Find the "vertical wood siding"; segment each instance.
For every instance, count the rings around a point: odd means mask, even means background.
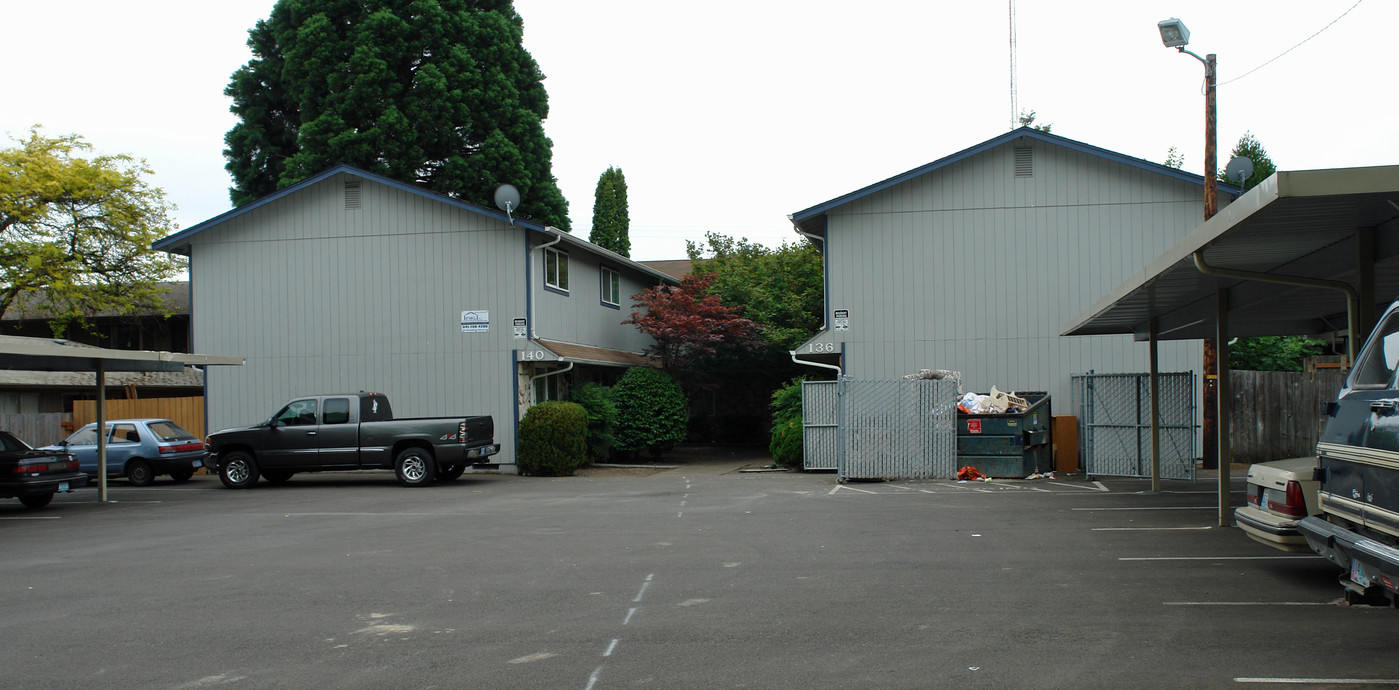
[[[362,208],[346,210],[343,183],[356,177],[340,175],[203,232],[194,242],[191,263],[194,349],[247,357],[244,367],[211,367],[208,373],[208,416],[210,429],[257,423],[286,400],[299,395],[370,390],[388,394],[399,416],[493,415],[505,462],[513,462],[514,372],[512,319],[526,317],[523,229],[369,180],[361,180]],[[462,310],[489,310],[491,322],[488,333],[461,333]]]
[[[829,310],[849,309],[850,331],[832,336],[845,343],[847,374],[863,378],[891,378],[929,367],[961,370],[967,390],[1048,390],[1061,410],[1068,410],[1072,372],[1136,372],[1148,369],[1148,346],[1127,336],[1059,337],[1059,329],[1200,224],[1202,204],[1200,186],[1036,140],[1032,177],[1015,177],[1011,143],[956,163],[831,211],[828,218]],[[1199,341],[1161,343],[1161,371],[1201,370]]]
[[[205,399],[200,397],[122,399],[106,400],[104,410],[106,420],[150,418],[169,419],[185,430],[202,439],[205,435],[204,420]],[[74,400],[73,404],[72,421],[74,430],[96,421],[96,400]]]

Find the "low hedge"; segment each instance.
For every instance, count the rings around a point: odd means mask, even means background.
[[[582,406],[572,402],[548,401],[530,407],[519,424],[519,454],[516,465],[521,474],[539,476],[568,476],[587,462],[588,413]]]

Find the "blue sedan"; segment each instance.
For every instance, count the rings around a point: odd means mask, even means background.
[[[198,438],[168,419],[123,419],[106,422],[107,436],[107,477],[126,477],[133,486],[145,486],[151,484],[157,476],[168,475],[176,482],[188,481],[202,464],[204,445]],[[95,424],[88,424],[51,448],[65,450],[78,458],[82,472],[94,478],[99,474],[98,433]]]

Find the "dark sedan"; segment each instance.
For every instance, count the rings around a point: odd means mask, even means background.
[[[18,498],[24,506],[34,509],[46,506],[57,492],[67,492],[87,484],[89,478],[80,471],[78,460],[67,452],[35,449],[8,432],[0,431],[0,498]]]

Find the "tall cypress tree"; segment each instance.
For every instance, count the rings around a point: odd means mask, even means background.
[[[516,215],[568,230],[567,204],[551,171],[552,144],[542,129],[549,109],[541,71],[522,44],[523,22],[509,0],[423,0],[407,3],[390,0],[278,0],[268,20],[261,20],[248,32],[253,58],[235,73],[225,90],[240,121],[225,135],[227,166],[233,178],[230,199],[240,206],[341,162],[468,201],[489,205],[499,184],[512,183],[523,195]]]
[[[600,177],[596,189],[592,225],[589,240],[593,243],[628,257],[630,248],[629,231],[629,219],[626,182],[621,168],[609,167]]]

